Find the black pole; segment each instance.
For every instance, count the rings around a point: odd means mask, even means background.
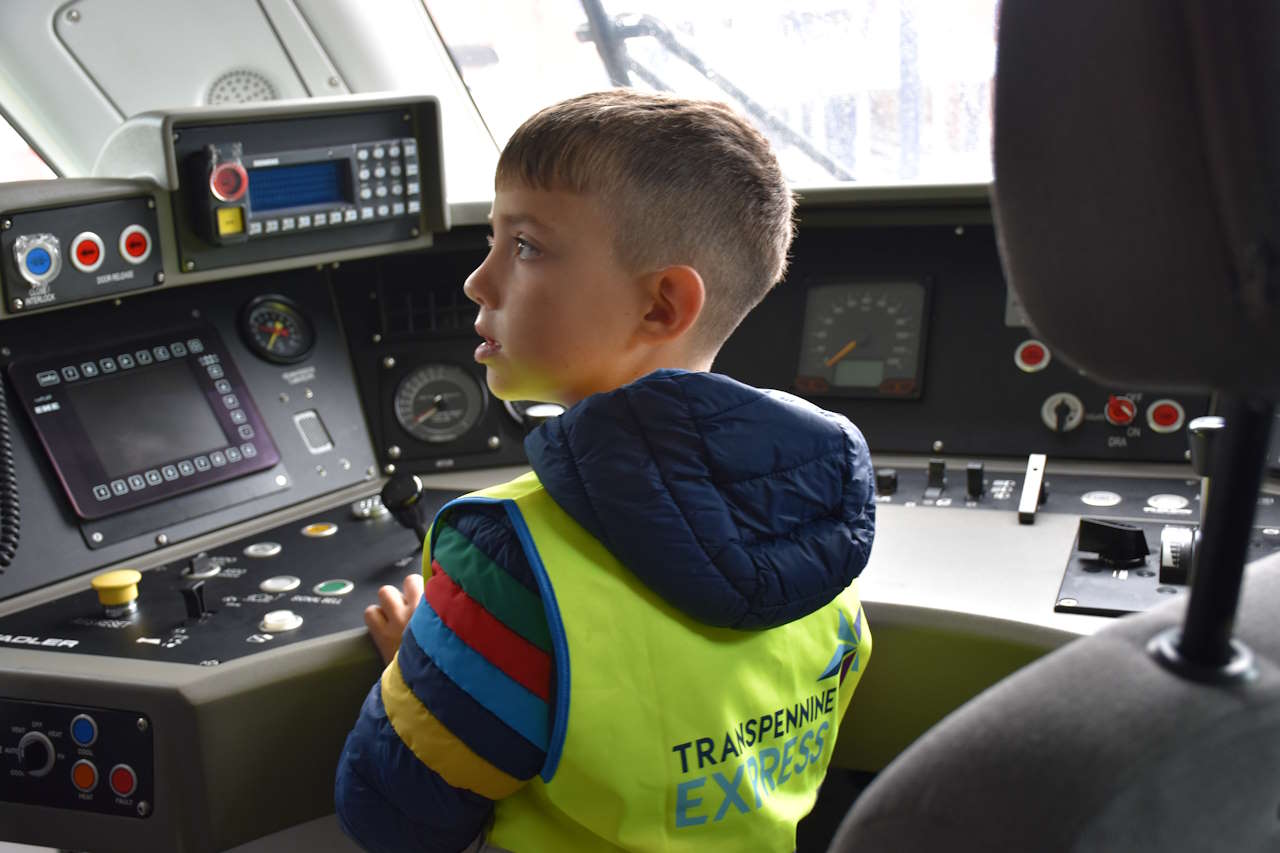
[[[581,4],[586,15],[590,34],[613,86],[625,87],[630,85],[625,44],[618,36],[614,21],[606,13],[601,0],[581,0]]]
[[[1225,420],[1225,429],[1210,461],[1209,493],[1194,561],[1192,589],[1178,651],[1183,660],[1196,668],[1221,668],[1232,660],[1231,636],[1262,475],[1267,456],[1268,437],[1274,414],[1274,404],[1261,399],[1223,394],[1218,412]]]

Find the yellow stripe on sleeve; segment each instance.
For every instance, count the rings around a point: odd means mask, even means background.
[[[396,733],[422,763],[437,773],[451,786],[468,790],[492,800],[502,799],[515,793],[526,783],[500,770],[472,750],[437,719],[417,698],[405,682],[399,667],[398,655],[385,670],[381,679],[381,696],[389,720]]]

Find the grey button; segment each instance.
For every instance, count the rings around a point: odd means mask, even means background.
[[[369,151],[366,149],[361,149],[357,151],[357,158],[362,161],[367,160],[369,156]]]
[[[143,476],[135,474],[128,477],[128,484],[131,490],[136,491],[142,491],[146,486],[146,482]]]
[[[191,461],[187,460],[183,460],[176,464],[181,476],[189,476],[195,473],[195,468]]]
[[[53,385],[59,384],[61,380],[57,371],[51,370],[46,370],[38,373],[36,378],[38,383],[41,387],[47,387]]]
[[[211,364],[206,367],[207,372],[210,377],[215,379],[222,378],[224,374],[223,368],[217,364]]]
[[[209,459],[214,467],[224,467],[227,463],[227,457],[220,451],[214,451],[209,454]]]
[[[193,461],[194,467],[199,471],[208,471],[211,467],[210,462],[207,456],[201,455],[194,458]]]
[[[117,365],[114,359],[110,357],[105,357],[100,359],[99,360],[99,365],[103,373],[113,373],[117,371]]]
[[[420,184],[416,181],[409,181],[406,183],[407,189],[407,194],[411,196],[420,194]]]
[[[365,200],[368,200],[372,198],[373,192],[371,188],[366,186],[360,190],[360,197]]]
[[[345,222],[353,222],[357,220],[359,215],[358,211],[353,208],[344,211],[343,218]]]
[[[417,151],[416,142],[411,140],[406,140],[403,145],[403,149],[405,156],[409,156],[416,155]]]
[[[121,479],[116,479],[111,482],[110,487],[113,493],[118,496],[122,496],[128,493],[129,487],[125,480]]]
[[[150,352],[144,349],[145,350],[139,350],[134,354],[138,364],[144,366],[152,364],[154,360]]]
[[[120,369],[132,369],[136,363],[132,355],[126,354],[122,354],[117,357],[117,362]]]
[[[262,234],[263,230],[263,224],[259,221],[250,221],[248,224],[248,234],[251,236],[256,236]]]
[[[281,553],[282,547],[279,543],[264,541],[250,544],[244,548],[243,553],[248,557],[260,559],[273,557]]]
[[[225,450],[226,460],[230,463],[236,463],[241,461],[243,457],[238,449],[234,447],[230,447]]]
[[[386,175],[386,169],[380,166],[374,170],[374,177],[379,180],[384,178]]]
[[[81,371],[85,378],[93,378],[99,375],[100,372],[98,367],[93,361],[81,363],[80,367]]]
[[[374,208],[371,206],[366,206],[361,208],[360,213],[360,218],[365,220],[374,218]]]
[[[298,218],[298,228],[310,228],[312,224],[312,217],[309,215],[300,215]]]
[[[380,146],[373,149],[373,157],[376,159],[380,159],[384,157],[386,152],[383,147]]]
[[[172,342],[169,347],[171,354],[175,357],[181,357],[187,355],[187,347],[181,342]]]
[[[378,185],[375,191],[375,195],[380,198],[385,198],[387,194],[387,190],[386,186],[382,185]]]
[[[155,469],[150,469],[145,472],[145,476],[146,482],[150,485],[159,485],[163,480],[161,473]]]
[[[405,167],[405,175],[408,177],[416,176],[419,172],[419,168],[417,163],[407,163]]]
[[[394,183],[391,188],[393,195],[399,196],[403,195],[404,191],[404,186],[400,183]]]
[[[226,379],[220,379],[215,382],[215,390],[220,394],[229,394],[232,390],[231,384]]]
[[[96,500],[101,502],[109,499],[111,495],[111,489],[105,484],[98,484],[93,487],[93,494]]]
[[[411,214],[420,212],[421,206],[419,200],[410,200],[408,203],[408,212]]]
[[[165,481],[173,481],[179,479],[179,473],[177,469],[173,464],[162,466],[161,473]]]
[[[255,434],[252,426],[246,424],[238,427],[238,433],[241,438],[248,439],[253,438]]]
[[[273,219],[265,221],[265,233],[275,233],[279,231],[280,227],[280,221]]]
[[[287,231],[294,230],[296,226],[296,220],[292,217],[286,217],[281,219],[281,231]]]
[[[368,181],[370,177],[370,170],[366,167],[360,169],[358,173],[358,177],[360,181]]]
[[[186,343],[187,348],[191,353],[196,354],[202,353],[204,350],[204,346],[201,340],[197,338],[188,339]]]
[[[378,206],[377,211],[378,216],[383,217],[387,217],[390,213],[390,207],[384,204]]]
[[[403,171],[399,164],[393,164],[390,169],[390,173],[392,177],[397,177],[401,175]]]
[[[206,366],[218,363],[219,359],[218,355],[211,352],[210,354],[202,355],[198,360],[200,364]]]
[[[262,592],[271,593],[282,593],[291,591],[299,587],[301,580],[295,576],[276,576],[266,579],[260,583],[259,587]],[[280,547],[277,543],[256,543],[254,544],[276,544],[277,553]],[[248,547],[244,550],[248,556]],[[252,544],[249,548],[255,547]]]
[[[245,443],[240,446],[240,450],[244,457],[247,459],[253,458],[257,456],[257,448],[251,443]]]
[[[224,394],[222,398],[225,408],[232,409],[238,408],[240,404],[235,394]]]
[[[79,379],[80,375],[78,369],[74,366],[64,366],[61,371],[63,378],[68,381],[74,381]]]
[[[328,220],[329,224],[340,224],[343,220],[343,211],[333,211],[329,213]]]
[[[405,214],[405,206],[403,202],[397,202],[392,205],[392,211],[393,215],[398,216]]]
[[[247,417],[243,410],[235,409],[228,412],[233,423],[238,424],[245,424],[247,420]]]
[[[401,150],[399,146],[394,144],[389,147],[388,153],[390,157],[395,158],[400,156]]]
[[[160,362],[167,361],[170,357],[170,353],[167,347],[163,345],[152,347],[152,352],[156,360]]]

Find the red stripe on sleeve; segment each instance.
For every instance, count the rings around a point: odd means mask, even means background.
[[[432,561],[432,575],[425,584],[424,597],[445,625],[466,644],[516,682],[543,700],[549,702],[551,657],[514,632],[485,609],[452,580],[438,562]]]

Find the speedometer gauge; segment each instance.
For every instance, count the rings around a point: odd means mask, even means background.
[[[483,387],[473,375],[461,367],[443,364],[428,364],[416,368],[401,379],[396,389],[393,402],[396,420],[405,431],[418,440],[433,444],[451,442],[463,436],[478,423],[486,408],[487,395]]]
[[[817,395],[913,398],[921,395],[926,296],[926,286],[918,280],[819,284],[808,289],[795,386],[801,393]]]

